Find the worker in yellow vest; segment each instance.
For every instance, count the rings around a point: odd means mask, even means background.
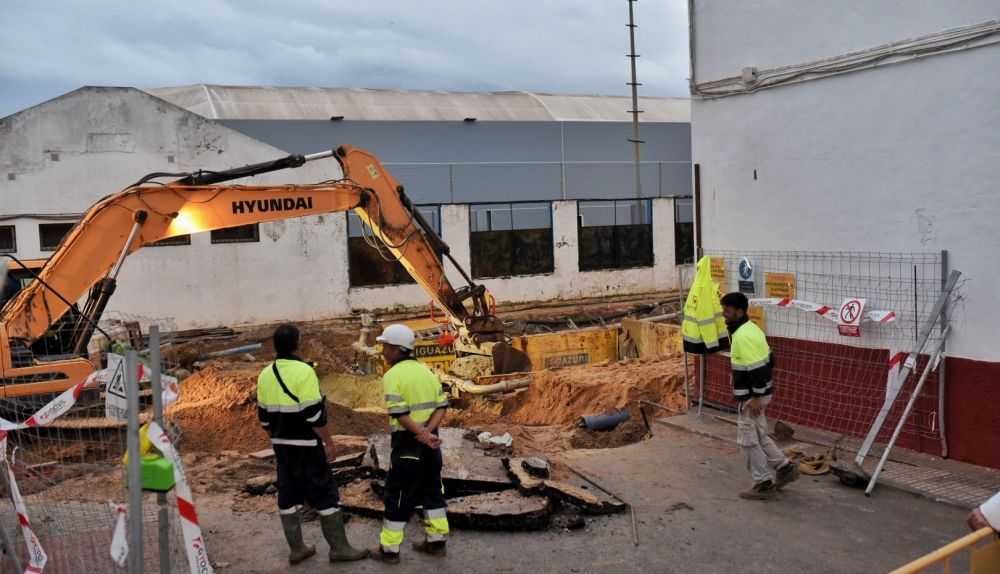
[[[744,293],[735,292],[725,295],[721,300],[723,313],[731,338],[731,358],[733,397],[737,402],[739,411],[738,418],[737,443],[744,461],[754,480],[754,486],[748,491],[739,493],[740,498],[754,500],[776,499],[778,490],[799,477],[798,466],[789,460],[768,435],[768,427],[764,411],[770,402],[774,387],[772,380],[773,358],[764,333],[757,325],[749,321],[747,314],[749,303]]]
[[[443,464],[438,429],[448,406],[448,400],[437,377],[424,365],[413,358],[415,335],[411,329],[400,323],[388,326],[376,340],[383,344],[382,355],[389,368],[382,377],[391,430],[390,469],[385,481],[383,526],[380,536],[380,543],[368,552],[373,559],[398,564],[400,547],[404,537],[404,528],[416,506],[422,505],[426,539],[412,544],[415,550],[436,556],[446,556],[446,537],[449,531],[441,472]]]
[[[367,554],[366,550],[352,547],[347,538],[341,513],[338,488],[330,468],[322,440],[316,431],[323,431],[327,423],[326,401],[320,391],[313,365],[297,357],[300,335],[298,328],[289,324],[281,324],[273,333],[273,344],[278,357],[259,374],[257,391],[259,423],[269,434],[277,465],[277,498],[282,529],[290,548],[289,563],[296,564],[314,555],[316,547],[304,544],[298,510],[305,501],[318,513],[322,532],[330,548],[328,557],[331,562],[363,559]]]

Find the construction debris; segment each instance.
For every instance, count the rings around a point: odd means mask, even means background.
[[[532,477],[549,478],[550,474],[550,468],[547,461],[538,457],[530,457],[521,461],[521,467],[525,469]]]

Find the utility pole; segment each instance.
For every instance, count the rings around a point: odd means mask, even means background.
[[[640,161],[640,144],[644,143],[639,138],[639,114],[643,112],[638,109],[638,100],[637,89],[641,84],[637,83],[636,60],[639,56],[635,52],[635,28],[637,27],[634,23],[633,5],[637,0],[627,0],[629,11],[629,21],[628,25],[630,38],[630,52],[627,57],[630,59],[631,67],[631,81],[627,84],[631,86],[632,96],[632,109],[629,113],[633,115],[633,138],[628,140],[634,143],[635,151],[635,186],[637,199],[642,199]]]

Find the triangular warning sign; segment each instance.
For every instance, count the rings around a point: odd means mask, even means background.
[[[125,383],[125,363],[124,358],[120,355],[108,353],[107,359],[109,376],[107,389],[107,393],[124,399],[127,397]]]

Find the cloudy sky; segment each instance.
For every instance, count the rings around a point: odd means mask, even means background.
[[[521,90],[541,92],[628,95],[628,0],[507,0],[501,3],[478,0],[370,0],[366,2],[291,0],[94,0],[1,0],[0,19],[5,25],[0,38],[0,118],[87,84],[147,88],[201,83],[216,84],[423,89],[486,91]],[[635,4],[640,95],[687,95],[687,21],[685,0],[641,0]]]

